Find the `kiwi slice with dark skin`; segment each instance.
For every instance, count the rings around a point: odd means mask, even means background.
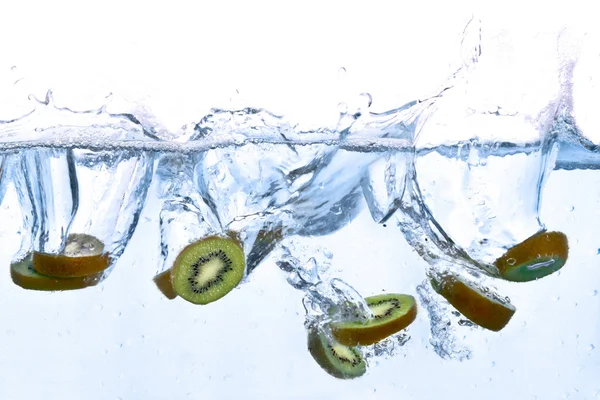
[[[328,338],[325,334],[315,328],[310,328],[308,336],[308,349],[313,358],[322,369],[332,376],[341,379],[351,379],[359,377],[365,374],[366,370],[366,364],[360,352],[355,348],[345,346],[337,342],[332,338]]]
[[[171,279],[171,271],[170,269],[156,275],[153,280],[157,287],[163,294],[166,298],[171,300],[176,298],[178,296],[173,287]]]
[[[33,268],[32,255],[28,254],[23,260],[11,264],[10,272],[12,281],[17,285],[25,289],[43,291],[62,291],[82,289],[87,287],[94,286],[102,280],[103,272],[97,273],[82,277],[66,278],[60,278],[48,276],[40,274]]]
[[[445,298],[454,308],[475,324],[492,331],[499,331],[506,326],[516,311],[516,309],[512,304],[500,300],[489,293],[486,293],[465,280],[453,275],[446,275],[436,279],[432,279],[432,285],[435,291]]]
[[[64,250],[59,254],[53,254],[33,251],[33,268],[39,273],[44,275],[62,278],[84,277],[93,274],[100,273],[109,267],[110,261],[108,254],[104,253],[104,246],[103,242],[93,236],[85,234],[70,234],[67,239]]]
[[[417,307],[416,302],[413,296],[401,294],[385,294],[364,298],[367,304],[373,314],[373,318],[366,322],[358,321],[351,321],[335,322],[331,323],[331,328],[332,334],[338,342],[346,346],[369,345],[379,342],[387,337],[404,329],[410,325],[415,319],[417,315]]]
[[[509,281],[518,282],[527,282],[542,278],[551,274],[562,268],[568,259],[568,241],[566,235],[560,232],[541,232],[534,235],[509,249],[506,253],[497,259],[494,264],[498,269],[502,278]]]
[[[212,236],[200,240],[190,244],[182,250],[174,262],[171,272],[171,279],[175,292],[184,299],[194,304],[208,304],[222,298],[238,285],[244,275],[245,267],[245,257],[241,245],[235,239]]]

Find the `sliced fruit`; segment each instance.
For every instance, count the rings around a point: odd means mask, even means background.
[[[108,254],[103,254],[104,248],[104,244],[98,239],[90,235],[84,234],[69,234],[65,248],[61,254],[52,254],[33,251],[33,268],[39,273],[44,275],[62,278],[79,277],[83,277],[104,271],[109,266],[110,262]]]
[[[432,285],[436,291],[442,296],[458,311],[464,316],[472,322],[486,329],[493,331],[498,331],[505,327],[517,310],[511,303],[503,302],[489,294],[486,293],[456,276],[448,275],[442,277],[439,281],[432,281]]]
[[[209,237],[193,243],[184,248],[177,257],[171,270],[171,277],[175,291],[179,296],[194,304],[207,304],[215,301],[223,297],[239,284],[244,274],[245,266],[245,259],[243,250],[236,240],[229,238]]]
[[[336,340],[340,343],[347,346],[366,345],[370,345],[378,342],[395,333],[399,332],[407,327],[415,320],[417,313],[417,308],[415,300],[413,296],[401,294],[385,294],[364,298],[370,309],[374,317],[365,323],[361,321],[335,322],[331,324],[332,333]]]
[[[319,366],[330,375],[340,379],[351,379],[359,377],[365,374],[366,370],[366,364],[360,353],[357,349],[343,345],[328,337],[322,332],[315,329],[310,329],[308,336],[308,349],[310,353]]]
[[[153,280],[160,291],[169,299],[174,299],[178,296],[174,289],[171,279],[171,270],[166,270],[159,274],[154,277]]]
[[[83,277],[69,278],[59,278],[42,275],[35,271],[32,264],[32,255],[30,254],[21,261],[11,264],[11,278],[15,284],[25,289],[45,291],[61,291],[81,289],[86,287],[93,286],[100,282],[103,274],[102,272]]]
[[[560,232],[540,232],[517,245],[511,248],[502,256],[495,261],[495,265],[498,269],[502,278],[509,281],[520,282],[527,282],[542,278],[555,272],[562,268],[566,262],[568,257],[568,241],[566,235]]]

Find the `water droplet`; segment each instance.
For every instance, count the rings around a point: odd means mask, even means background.
[[[507,263],[512,266],[513,265],[516,263],[516,259],[514,258],[509,258],[508,260],[507,258]]]
[[[229,381],[234,377],[230,374],[228,374],[224,376],[223,379],[223,380],[228,381]]]
[[[591,351],[595,349],[595,346],[592,344],[590,344],[589,350]]]
[[[371,106],[372,102],[372,96],[370,93],[364,92],[360,94],[361,99],[367,104],[367,108],[369,108]]]
[[[338,70],[338,77],[345,77],[347,74],[347,69],[346,71],[345,67],[340,67]]]
[[[10,337],[16,336],[15,335],[15,331],[11,329],[7,330],[6,331],[6,335]]]
[[[598,294],[598,290],[594,290],[593,292],[593,296],[597,296]]]
[[[344,102],[340,102],[338,105],[338,112],[343,116],[347,114],[348,112],[348,105],[345,103]]]
[[[571,206],[570,210],[572,213],[575,209],[575,207],[573,206]]]

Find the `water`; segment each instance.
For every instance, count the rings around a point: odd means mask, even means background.
[[[177,152],[127,149],[107,155],[86,149],[74,149],[72,160],[81,194],[80,203],[102,210],[92,198],[112,197],[97,188],[110,188],[120,194],[119,185],[108,185],[106,170],[130,183],[132,172],[141,167],[140,160],[156,160],[157,171],[145,202],[136,202],[125,221],[142,212],[139,224],[124,255],[101,286],[73,292],[41,293],[21,290],[8,279],[2,280],[6,330],[6,366],[26,368],[35,353],[38,362],[53,364],[38,389],[27,389],[28,396],[41,395],[65,374],[73,374],[85,359],[105,380],[98,382],[81,374],[81,386],[71,386],[61,393],[90,396],[88,385],[104,394],[183,397],[188,393],[233,396],[228,381],[254,388],[256,395],[273,396],[280,387],[291,385],[305,396],[312,396],[311,386],[304,385],[306,378],[332,390],[365,393],[375,387],[381,396],[399,392],[417,393],[424,389],[424,377],[458,370],[471,377],[483,394],[500,384],[496,375],[521,382],[516,376],[550,348],[556,349],[543,371],[564,371],[564,362],[584,369],[562,375],[547,389],[534,377],[520,384],[536,393],[548,393],[568,382],[594,382],[584,378],[593,371],[594,353],[586,342],[594,344],[594,328],[578,317],[595,313],[593,261],[584,249],[595,242],[577,235],[576,225],[592,233],[596,226],[581,213],[583,201],[593,201],[583,185],[596,188],[598,176],[592,162],[577,170],[561,168],[581,160],[570,160],[567,153],[558,152],[556,170],[549,175],[540,212],[547,224],[570,234],[572,257],[564,272],[524,286],[494,281],[519,309],[515,317],[501,334],[493,334],[469,323],[429,287],[425,279],[430,268],[407,243],[393,213],[416,180],[406,179],[402,171],[411,170],[412,153],[408,149],[389,147],[372,152],[346,150],[330,145],[314,144],[295,147],[311,154],[342,154],[352,182],[342,185],[343,192],[359,187],[361,195],[346,213],[345,221],[324,234],[303,236],[301,227],[311,219],[324,217],[317,208],[312,215],[294,212],[289,200],[298,188],[279,171],[265,170],[252,194],[225,208],[211,208],[197,190],[200,170],[210,178],[215,173],[203,165],[212,150],[181,155]],[[190,240],[227,229],[252,232],[275,221],[286,221],[285,237],[267,259],[250,269],[241,286],[217,303],[199,308],[179,299],[169,303],[150,281],[163,264],[159,242],[173,254]],[[369,364],[369,373],[355,382],[338,382],[323,372],[306,353],[304,325],[322,321],[327,304],[351,304],[367,319],[362,297],[386,291],[415,294],[420,304],[418,320],[406,330],[377,345],[361,349]],[[69,181],[69,149],[40,147],[21,153],[21,162],[53,162],[52,177],[52,193],[61,196],[48,223],[60,228],[40,228],[65,235],[96,224],[109,230],[117,226],[108,211],[73,214],[72,185]],[[417,153],[415,166],[422,162],[453,177],[449,164],[468,169],[468,160],[457,155],[470,145]],[[263,143],[217,148],[217,152],[248,162],[252,154],[294,153],[288,145]],[[522,171],[523,160],[539,158],[528,148],[504,150],[501,146],[487,157],[503,162],[503,170]],[[446,234],[452,236],[453,225],[445,212],[429,208]],[[471,259],[438,242],[438,253],[450,261]],[[581,180],[581,196],[564,195],[561,188],[571,179]],[[214,190],[224,191],[214,196],[226,196],[238,182],[214,179]],[[12,214],[18,197],[10,183],[4,213]],[[148,384],[148,375],[136,367],[141,362],[156,366],[150,374],[162,383]],[[51,246],[50,235],[35,234],[34,246]],[[15,397],[23,393],[19,379],[5,392]],[[268,179],[281,184],[282,197],[272,194]],[[446,390],[460,392],[466,383],[446,382]],[[539,332],[541,325],[552,332],[539,344]],[[78,215],[93,215],[92,219],[77,225]],[[422,172],[418,183],[424,188],[428,177]],[[122,241],[127,228],[112,233]],[[567,314],[579,322],[565,325]],[[382,179],[390,184],[373,189]],[[251,248],[256,238],[243,239]],[[326,165],[317,163],[313,171],[320,171]],[[571,289],[564,288],[563,279],[569,279]],[[55,358],[55,351],[72,355]],[[440,356],[451,364],[433,361]],[[283,200],[261,203],[264,198]],[[340,196],[333,188],[328,196]],[[424,231],[430,241],[437,237]],[[94,190],[85,186],[97,182]],[[235,168],[234,158],[226,159]],[[27,318],[19,312],[27,308]]]
[[[14,284],[7,272],[0,281],[0,335],[5,336],[0,349],[0,393],[3,398],[239,398],[279,398],[283,392],[302,398],[391,398],[401,396],[420,398],[464,397],[465,391],[484,398],[557,398],[557,394],[592,399],[600,390],[597,381],[598,296],[598,198],[600,160],[596,146],[579,131],[567,108],[568,96],[548,89],[550,102],[529,101],[493,107],[481,97],[490,74],[484,67],[469,73],[482,54],[469,28],[463,56],[465,64],[437,94],[384,113],[371,113],[372,96],[361,94],[358,107],[342,105],[337,125],[307,130],[264,109],[216,110],[164,138],[150,116],[108,112],[106,107],[82,113],[54,106],[50,95],[26,116],[0,124],[0,173],[2,260],[7,266],[33,252],[58,253],[66,250],[70,234],[89,234],[101,240],[111,262],[98,285],[75,291],[45,292],[26,290]],[[332,336],[329,323],[342,320],[368,321],[375,317],[364,299],[384,292],[414,295],[418,305],[416,322],[376,344],[357,348],[369,366],[365,375],[352,381],[337,380],[323,371],[307,351],[307,329],[319,329]],[[191,242],[212,235],[233,237],[242,244],[246,266],[241,283],[221,300],[202,306],[163,296],[152,279],[171,267],[180,251]],[[564,269],[532,283],[507,282],[494,261],[511,247],[544,229],[562,232],[569,238],[569,257]],[[486,330],[459,313],[432,283],[449,274],[465,280],[499,304],[510,304],[518,310],[501,332]]]

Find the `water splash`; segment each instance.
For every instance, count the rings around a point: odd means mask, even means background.
[[[140,122],[137,117],[131,114],[114,114],[107,112],[106,104],[97,109],[82,111],[75,111],[69,108],[56,106],[54,100],[52,91],[49,90],[42,101],[33,96],[29,96],[34,105],[32,110],[20,117],[12,120],[0,121],[0,142],[5,143],[17,142],[24,146],[50,146],[57,147],[61,145],[73,147],[79,146],[79,142],[88,143],[97,147],[110,148],[115,142],[126,141],[142,141],[156,139],[152,128],[145,128]]]
[[[303,302],[306,312],[306,327],[317,325],[324,327],[329,321],[354,320],[366,321],[372,318],[372,312],[361,295],[351,286],[339,278],[331,277],[328,273],[332,256],[325,249],[315,248],[310,248],[297,244],[294,240],[290,240],[281,246],[281,250],[277,257],[277,264],[280,269],[288,274],[286,280],[295,288],[304,292],[305,296]]]
[[[429,316],[431,329],[431,336],[430,343],[437,354],[444,359],[455,359],[460,361],[469,360],[472,356],[472,351],[468,348],[458,343],[454,333],[455,328],[452,327],[452,323],[449,315],[448,308],[438,301],[435,300],[435,294],[427,281],[425,281],[416,288],[422,305],[427,311]]]

